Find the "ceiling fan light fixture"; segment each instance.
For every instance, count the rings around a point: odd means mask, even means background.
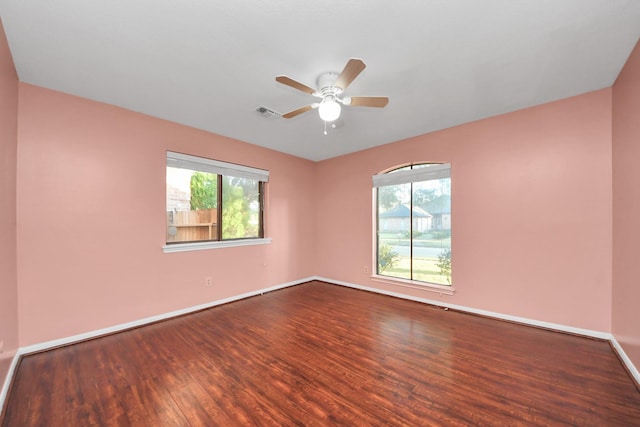
[[[312,109],[318,108],[320,117],[325,123],[325,129],[328,122],[332,123],[336,120],[340,118],[342,106],[352,106],[382,108],[386,106],[388,102],[388,97],[350,97],[338,98],[349,86],[354,79],[365,69],[366,65],[361,59],[355,58],[350,58],[341,73],[328,72],[320,75],[317,80],[317,90],[296,81],[284,75],[280,75],[276,77],[276,81],[282,84],[321,99],[321,103],[313,103],[281,115],[284,119],[290,119],[299,115]]]
[[[326,122],[332,122],[339,118],[341,111],[341,107],[339,103],[332,97],[326,97],[321,103],[318,109],[320,118]]]

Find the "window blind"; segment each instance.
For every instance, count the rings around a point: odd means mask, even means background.
[[[196,171],[240,178],[251,179],[264,182],[268,182],[269,176],[269,171],[251,167],[193,156],[185,154],[167,151],[167,166],[177,168],[188,169]]]
[[[372,179],[374,188],[384,186],[397,185],[415,182],[419,182],[440,179],[450,177],[451,163],[444,163],[446,164],[441,164],[390,173],[385,173],[373,175]]]

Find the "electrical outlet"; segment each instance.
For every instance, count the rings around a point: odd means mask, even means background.
[[[369,268],[368,266],[364,266],[364,273],[368,274],[369,272]]]
[[[3,353],[4,349],[4,344],[3,340],[0,340],[0,353]]]
[[[205,287],[212,287],[213,285],[212,278],[210,277],[206,277],[205,280]]]

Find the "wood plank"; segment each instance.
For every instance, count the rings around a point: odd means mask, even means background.
[[[640,393],[607,342],[524,326],[319,282],[311,282],[128,331],[24,357],[17,370],[1,426],[168,425],[250,425],[254,426],[341,425],[435,425],[439,426],[494,425],[545,426],[549,425],[620,426],[640,425]]]

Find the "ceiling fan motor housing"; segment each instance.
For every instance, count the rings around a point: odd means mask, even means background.
[[[334,85],[340,74],[333,72],[328,72],[320,75],[317,79],[317,85],[319,94],[323,96],[331,95],[335,96],[340,94],[344,89],[336,87]]]

